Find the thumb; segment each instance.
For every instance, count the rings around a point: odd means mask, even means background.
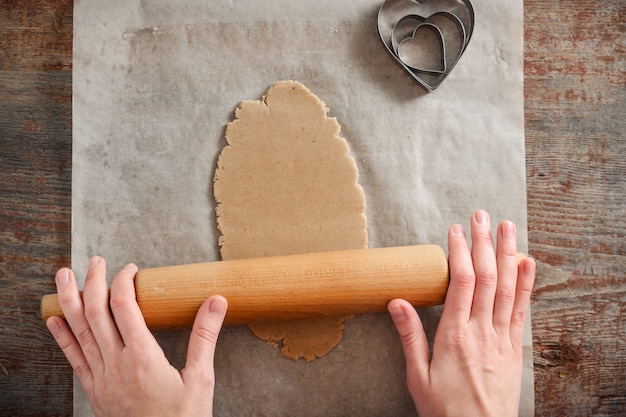
[[[406,360],[407,372],[407,379],[408,387],[411,392],[415,389],[423,386],[429,380],[428,376],[430,363],[429,347],[422,323],[416,311],[411,304],[404,300],[398,299],[390,301],[387,307],[395,325],[401,340]]]
[[[183,372],[184,378],[186,383],[191,381],[213,387],[214,383],[214,357],[216,345],[219,333],[222,326],[227,309],[227,302],[225,298],[221,296],[212,296],[205,301],[198,311],[193,326],[188,346],[186,365]]]

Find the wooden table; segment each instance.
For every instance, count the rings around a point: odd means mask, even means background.
[[[525,0],[525,98],[528,206],[530,252],[538,261],[538,278],[532,303],[533,314],[536,403],[536,416],[615,416],[626,415],[626,326],[623,320],[626,295],[626,2],[620,0],[539,1]],[[56,269],[70,264],[72,95],[72,0],[19,1],[3,0],[0,9],[0,414],[16,416],[69,416],[72,412],[72,371],[39,318],[38,308],[41,295],[54,291],[53,278]]]

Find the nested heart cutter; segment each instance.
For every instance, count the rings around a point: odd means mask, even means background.
[[[434,90],[441,84],[457,63],[468,45],[473,31],[475,18],[473,7],[469,0],[387,0],[381,7],[378,14],[378,30],[382,41],[390,53],[407,72],[414,79],[429,92]]]

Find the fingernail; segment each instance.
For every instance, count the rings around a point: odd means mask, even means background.
[[[48,329],[53,336],[57,336],[60,332],[61,328],[56,320],[52,319],[48,319],[47,324]]]
[[[464,235],[464,231],[462,226],[460,224],[456,224],[452,226],[452,231],[455,235],[462,236]]]
[[[88,269],[90,269],[97,265],[100,261],[100,257],[96,256],[93,257],[89,259]]]
[[[391,316],[393,321],[398,324],[404,322],[407,318],[407,316],[403,308],[398,304],[394,304],[396,305],[392,305],[389,309],[389,312]]]
[[[514,239],[515,237],[515,226],[512,222],[508,221],[504,221],[502,225],[502,234],[503,238],[508,239]]]
[[[224,314],[227,307],[227,304],[223,298],[219,297],[214,297],[209,304],[208,309],[209,307],[209,312],[217,315],[221,315]]]
[[[57,272],[56,276],[56,280],[58,289],[62,289],[66,287],[68,285],[69,281],[69,270],[66,268],[62,268]]]
[[[138,270],[138,268],[134,263],[130,263],[124,266],[125,270],[127,268]]]
[[[484,225],[488,224],[489,218],[488,219],[488,215],[485,211],[481,210],[477,210],[475,214],[475,218],[478,223]]]
[[[534,274],[535,272],[536,266],[536,262],[533,258],[529,256],[529,261],[526,261],[524,265],[524,272],[529,275]]]

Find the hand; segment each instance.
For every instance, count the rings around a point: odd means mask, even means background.
[[[60,304],[68,323],[58,317],[48,318],[47,326],[69,361],[84,389],[96,416],[212,416],[214,381],[213,359],[218,336],[227,308],[227,302],[223,297],[213,296],[202,305],[197,314],[190,337],[185,368],[180,372],[170,365],[158,343],[148,329],[136,301],[134,283],[137,267],[132,264],[126,266],[115,276],[109,296],[106,280],[106,268],[104,259],[96,257],[91,259],[81,300],[74,275],[71,270],[64,268],[57,271],[56,280]]]
[[[481,210],[473,214],[471,222],[472,248],[470,252],[462,227],[458,225],[452,226],[448,234],[450,281],[442,315],[436,332],[431,359],[427,341],[422,324],[414,308],[404,300],[393,300],[388,307],[402,341],[407,363],[407,384],[420,417],[449,416],[517,416],[520,398],[522,363],[522,341],[524,318],[528,307],[535,274],[535,261],[525,257],[518,266],[515,225],[509,221],[500,223],[497,233],[497,250],[493,246],[488,214]]]

